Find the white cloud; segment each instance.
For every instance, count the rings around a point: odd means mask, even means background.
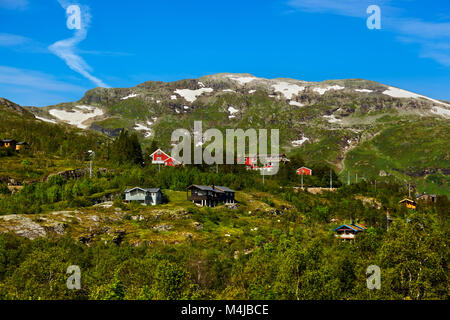
[[[77,45],[86,38],[91,17],[89,11],[89,7],[85,6],[80,6],[81,10],[81,17],[82,21],[81,25],[81,29],[75,31],[74,36],[68,39],[58,41],[49,47],[49,50],[66,62],[69,68],[79,73],[96,84],[97,86],[104,87],[110,87],[101,80],[91,74],[92,68],[86,63],[82,57],[77,54]],[[65,10],[70,4],[66,1],[58,0],[58,1]]]
[[[28,6],[28,0],[0,0],[0,8],[11,9],[18,9],[22,10],[27,8]]]
[[[381,9],[383,29],[393,32],[398,35],[397,39],[406,43],[415,43],[420,45],[420,57],[433,59],[439,63],[446,66],[450,66],[450,22],[431,22],[412,17],[406,16],[405,11],[400,8],[392,6],[393,1],[389,0],[378,0],[376,3]],[[367,18],[366,10],[368,6],[374,4],[372,0],[291,0],[287,4],[301,11],[311,12],[328,13],[350,17]]]
[[[347,16],[356,17],[366,17],[366,10],[368,6],[374,4],[374,0],[292,0],[287,3],[293,7],[299,9],[303,11],[314,12],[324,12]],[[383,5],[387,6],[390,1],[388,0],[378,0],[376,4],[380,6]]]
[[[74,85],[57,80],[53,76],[33,70],[21,69],[5,66],[0,66],[0,84],[11,86],[12,85],[19,87],[24,87],[37,89],[45,91],[60,92],[83,92],[84,88]]]
[[[0,33],[0,46],[8,47],[20,45],[24,44],[30,41],[29,40],[29,39],[25,37],[18,35],[11,34],[5,33]]]

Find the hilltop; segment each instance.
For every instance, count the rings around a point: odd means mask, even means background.
[[[387,179],[414,183],[422,191],[445,193],[450,155],[447,147],[450,141],[449,126],[450,104],[380,83],[361,79],[331,80],[320,82],[310,82],[285,78],[271,79],[258,78],[249,74],[233,74],[225,73],[166,83],[158,81],[149,81],[132,88],[98,88],[87,91],[83,98],[78,101],[40,108],[30,107],[19,108],[28,114],[32,113],[42,123],[69,125],[82,131],[98,132],[114,139],[122,129],[138,132],[144,147],[158,146],[170,152],[171,144],[171,133],[178,128],[186,128],[192,132],[194,120],[203,121],[203,129],[217,128],[223,131],[227,128],[273,128],[280,129],[280,145],[283,151],[290,155],[299,154],[308,164],[325,163],[340,172],[342,180],[346,180],[349,169],[352,179],[360,178]]]

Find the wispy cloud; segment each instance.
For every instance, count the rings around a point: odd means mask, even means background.
[[[7,85],[37,89],[45,91],[62,92],[81,92],[85,89],[79,86],[63,82],[56,79],[52,76],[48,74],[32,70],[22,69],[6,66],[0,66],[0,84]]]
[[[19,35],[10,34],[6,33],[0,33],[0,46],[5,47],[10,47],[24,44],[30,41],[31,40],[27,38]]]
[[[74,85],[58,79],[52,75],[33,70],[23,69],[0,65],[0,96],[8,99],[16,103],[23,105],[44,106],[59,103],[69,98],[77,99],[82,96],[86,89],[80,86]]]
[[[313,12],[330,13],[339,15],[355,17],[361,17],[365,16],[366,9],[369,5],[374,4],[374,0],[290,0],[287,4],[302,11]],[[388,0],[378,0],[376,4],[381,5],[388,6],[390,1]]]
[[[0,0],[0,8],[11,9],[17,9],[22,10],[27,8],[28,6],[28,0]]]
[[[49,50],[66,62],[69,68],[79,73],[96,84],[97,86],[104,87],[109,87],[103,81],[91,74],[92,69],[79,54],[77,47],[78,44],[86,38],[91,16],[89,12],[89,7],[85,6],[80,6],[81,10],[81,17],[82,21],[80,29],[76,30],[74,36],[68,39],[58,41],[50,46],[49,45]],[[74,4],[63,0],[58,0],[61,6],[66,10],[69,5]]]
[[[380,6],[382,11],[382,21],[383,29],[394,33],[400,41],[407,43],[414,43],[420,45],[420,57],[425,58],[430,58],[445,66],[450,66],[450,22],[430,22],[414,17],[407,16],[402,9],[393,5],[393,1],[389,0],[377,0],[376,4]],[[366,9],[369,5],[374,4],[374,0],[289,0],[288,5],[301,11],[312,12],[327,13],[351,17],[363,18],[367,18]]]

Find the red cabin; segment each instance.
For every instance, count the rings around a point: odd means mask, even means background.
[[[163,163],[167,166],[174,167],[181,164],[179,161],[174,158],[170,157]]]
[[[150,155],[152,162],[152,164],[162,164],[166,166],[170,166],[173,167],[181,164],[181,162],[170,156],[160,149],[157,149],[155,152]]]
[[[297,170],[297,175],[306,175],[311,176],[312,174],[312,169],[306,167],[302,167],[298,169]]]
[[[171,157],[165,153],[165,152],[160,149],[157,149],[155,152],[150,155],[153,164],[163,164]]]

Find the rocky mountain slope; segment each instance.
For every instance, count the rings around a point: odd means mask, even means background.
[[[334,166],[344,174],[347,167],[362,177],[387,176],[392,175],[403,179],[415,176],[420,172],[440,173],[449,169],[449,134],[450,104],[414,93],[371,81],[356,79],[309,82],[290,79],[265,79],[246,74],[218,74],[167,83],[148,81],[133,88],[91,89],[79,101],[40,108],[26,107],[38,120],[55,123],[65,123],[83,129],[91,129],[114,137],[124,128],[140,132],[144,145],[156,141],[158,145],[169,151],[171,133],[178,128],[185,128],[193,132],[194,120],[203,120],[203,129],[216,128],[223,130],[227,128],[273,128],[280,129],[280,143],[284,152],[298,153],[309,162],[324,161]],[[433,157],[428,154],[425,150],[432,150]]]

